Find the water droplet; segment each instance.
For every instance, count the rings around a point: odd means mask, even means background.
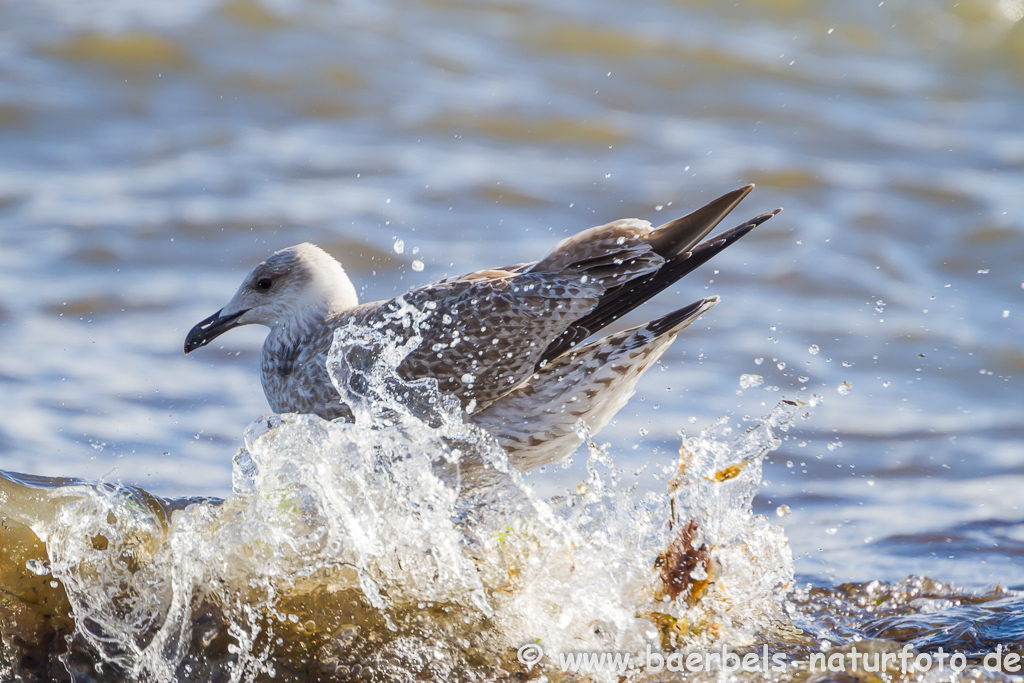
[[[400,254],[404,253],[405,245],[404,240],[400,239],[396,239],[396,240],[393,246],[395,253]]]
[[[764,382],[763,376],[755,374],[742,374],[739,379],[740,386],[744,389],[750,388],[762,385]]]
[[[837,388],[838,393],[842,395],[847,395],[851,392],[852,388],[852,384],[848,381],[843,381]]]
[[[777,363],[777,367],[780,371],[785,370],[786,366],[786,363],[781,361]]]
[[[763,364],[765,359],[763,357],[759,357],[754,359],[754,363],[759,366]]]
[[[788,505],[783,504],[778,506],[776,510],[776,515],[781,518],[789,515],[791,511]]]
[[[25,562],[26,568],[33,573],[41,576],[50,575],[50,567],[49,562],[33,558]]]
[[[808,353],[811,355],[817,355],[820,351],[819,345],[813,344],[812,345],[808,347]]]
[[[420,272],[424,270],[424,264],[421,260],[417,259],[412,262],[411,267],[413,271]]]

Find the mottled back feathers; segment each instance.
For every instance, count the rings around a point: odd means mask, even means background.
[[[351,417],[331,384],[325,365],[335,330],[349,323],[390,328],[400,340],[412,333],[393,319],[400,299],[426,315],[418,328],[423,340],[402,362],[398,371],[404,379],[436,378],[442,390],[459,398],[469,417],[492,431],[525,467],[566,456],[577,440],[575,422],[583,418],[595,432],[623,405],[640,374],[666,349],[676,334],[717,302],[717,298],[704,299],[647,324],[580,346],[587,338],[660,292],[778,212],[770,212],[698,244],[751,189],[749,185],[724,196],[682,218],[654,228],[647,221],[627,219],[592,228],[565,239],[539,261],[477,271],[417,288],[395,299],[357,305],[352,285],[338,263],[312,245],[300,245],[277,253],[250,274],[230,304],[192,329],[186,342],[186,353],[236,325],[255,322],[272,328],[263,347],[261,367],[263,386],[272,409],[279,412],[312,412],[329,419]]]

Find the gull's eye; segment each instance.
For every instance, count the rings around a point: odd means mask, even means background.
[[[257,280],[256,285],[259,290],[265,291],[270,289],[273,283],[271,278],[264,277]]]

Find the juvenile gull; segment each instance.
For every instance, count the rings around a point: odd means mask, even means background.
[[[423,339],[397,369],[404,380],[436,377],[442,390],[459,398],[469,419],[494,434],[520,470],[562,460],[579,444],[576,426],[580,419],[596,434],[630,398],[639,376],[661,356],[679,332],[718,302],[718,297],[710,296],[648,323],[583,344],[588,337],[668,287],[779,211],[768,212],[706,241],[700,242],[754,187],[750,185],[724,195],[692,213],[654,228],[646,220],[624,219],[586,230],[562,241],[540,261],[478,271],[426,285],[403,295],[405,301],[429,315],[419,328]],[[352,322],[364,325],[385,323],[400,334],[410,334],[385,316],[397,309],[396,299],[358,305],[356,291],[339,262],[315,245],[304,243],[277,252],[255,267],[226,306],[192,328],[183,346],[186,354],[239,325],[260,324],[271,328],[262,349],[261,379],[269,405],[276,412],[314,413],[326,419],[352,418],[330,381],[326,365],[334,330]]]

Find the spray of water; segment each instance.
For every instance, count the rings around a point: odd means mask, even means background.
[[[272,415],[250,424],[234,461],[232,494],[225,500],[164,501],[127,486],[75,484],[46,493],[46,514],[22,508],[18,514],[46,544],[50,572],[66,591],[74,619],[74,634],[64,663],[72,670],[133,680],[328,680],[371,675],[380,680],[436,679],[491,680],[526,671],[515,654],[524,643],[540,643],[548,655],[528,672],[539,677],[561,652],[695,648],[723,642],[742,649],[787,619],[779,599],[792,582],[792,559],[782,531],[750,512],[765,457],[802,408],[786,401],[739,436],[725,436],[724,422],[684,440],[668,492],[642,494],[621,484],[611,456],[588,439],[588,477],[573,494],[546,502],[533,493],[490,434],[464,421],[459,402],[441,393],[434,380],[403,381],[395,369],[420,340],[415,331],[429,313],[400,303],[381,328],[350,325],[336,332],[328,368],[341,400],[353,410],[354,422],[329,422],[312,415]]]

